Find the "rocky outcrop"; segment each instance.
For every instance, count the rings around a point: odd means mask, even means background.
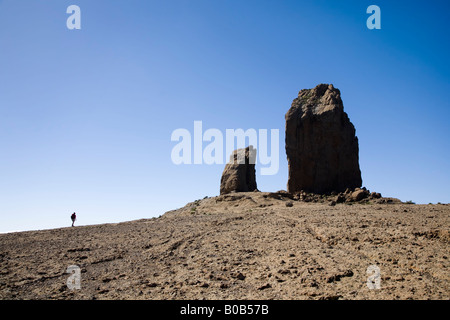
[[[343,192],[348,188],[353,189],[361,186],[362,182],[359,164],[359,155],[358,140],[355,134],[355,129],[344,110],[339,90],[328,84],[320,84],[314,88],[301,90],[286,115],[286,149],[289,173],[288,180],[288,192],[293,193],[302,191],[320,194],[332,192]]]
[[[258,190],[257,189],[255,168],[256,156],[256,149],[252,146],[246,147],[248,148],[235,150],[230,157],[230,161],[226,165],[221,177],[220,194],[227,194],[231,192],[245,192]]]

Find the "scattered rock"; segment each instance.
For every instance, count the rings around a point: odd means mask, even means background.
[[[75,248],[71,249],[69,249],[66,251],[72,253],[75,252],[83,252],[90,251],[90,248]]]
[[[350,270],[346,270],[346,271],[339,273],[334,274],[328,277],[326,280],[327,283],[331,283],[334,282],[339,281],[344,277],[351,277],[355,274],[352,273],[354,272]]]
[[[381,204],[397,204],[402,203],[401,200],[400,200],[396,198],[381,198],[377,200],[376,203]]]
[[[267,284],[262,286],[257,289],[260,290],[264,290],[269,288],[273,288],[272,287],[269,282],[268,284],[267,282]]]
[[[319,298],[319,300],[338,300],[343,297],[341,296],[343,295],[332,295],[328,296],[324,296]]]
[[[282,269],[277,272],[283,275],[290,274],[291,273],[289,269]]]
[[[294,198],[294,196],[290,193],[287,192],[283,190],[280,190],[276,192],[271,192],[266,195],[264,195],[264,198],[271,198],[279,200],[284,200],[282,199],[287,198],[293,200]]]
[[[336,203],[344,203],[346,200],[346,198],[344,194],[340,193],[336,198]]]
[[[236,277],[238,280],[245,280],[246,276],[239,272]]]
[[[361,190],[354,191],[351,195],[350,199],[353,201],[359,201],[363,199],[367,196],[366,191],[359,189]]]

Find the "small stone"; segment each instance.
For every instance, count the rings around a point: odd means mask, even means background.
[[[381,194],[376,192],[372,192],[370,195],[371,198],[373,199],[377,199],[381,198]]]
[[[272,287],[269,283],[267,284],[262,286],[258,288],[258,290],[262,290],[270,288],[272,288]]]
[[[236,277],[238,280],[243,280],[241,281],[245,280],[246,276],[244,275],[240,272],[239,272]]]
[[[341,194],[338,195],[335,201],[337,202],[335,203],[344,203],[346,199],[345,195],[341,193]]]

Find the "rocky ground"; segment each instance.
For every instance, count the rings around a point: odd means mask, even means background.
[[[400,203],[394,199],[368,198],[361,202],[337,201],[339,196],[317,197],[300,194],[294,197],[284,193],[249,192],[218,196],[195,201],[180,209],[169,212],[158,218],[111,224],[5,234],[0,235],[0,299],[284,299],[450,299],[449,252],[449,221],[450,205],[439,204],[421,205]],[[70,264],[81,267],[81,290],[70,290],[66,284],[69,274],[65,272]],[[367,284],[367,268],[372,265],[378,266],[381,274],[380,289],[368,289]]]

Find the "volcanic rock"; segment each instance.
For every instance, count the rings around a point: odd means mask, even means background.
[[[300,91],[297,98],[293,100],[291,107],[285,116],[286,122],[286,134],[285,141],[289,172],[287,189],[291,193],[303,191],[321,194],[328,193],[333,191],[342,192],[348,188],[353,189],[362,185],[361,173],[359,165],[359,154],[358,140],[355,134],[355,128],[344,111],[339,89],[334,88],[332,84],[321,84],[312,89],[304,89]]]
[[[368,194],[369,193],[364,190],[361,189],[354,191],[351,195],[350,199],[353,201],[359,201],[365,198]]]
[[[235,150],[230,157],[230,161],[226,165],[222,174],[220,189],[220,194],[227,194],[233,192],[245,192],[258,190],[257,189],[255,168],[256,156],[256,149],[252,146],[246,147],[248,148]]]

